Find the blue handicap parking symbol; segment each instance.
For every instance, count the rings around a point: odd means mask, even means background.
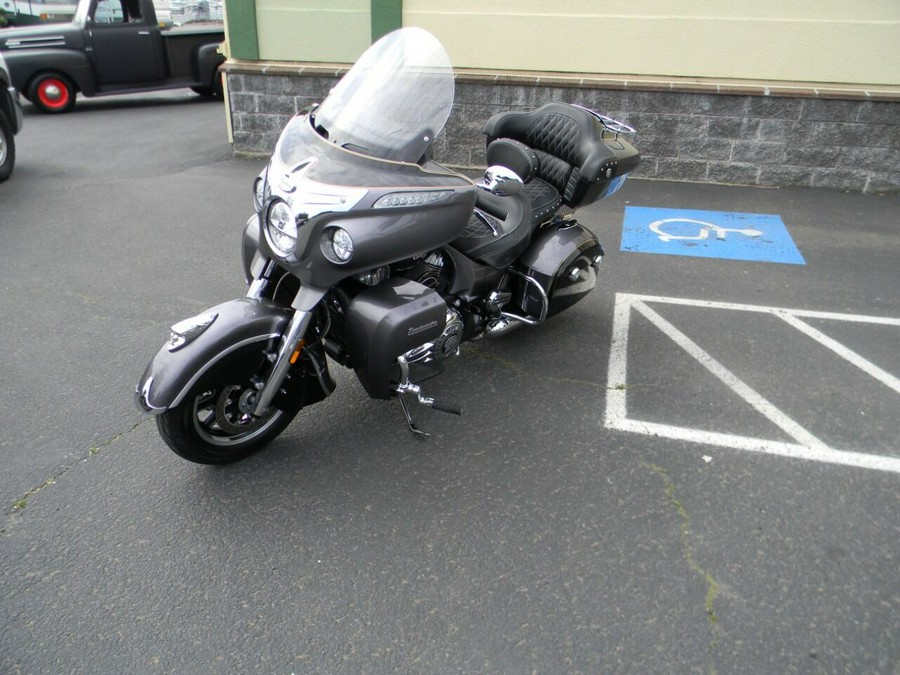
[[[779,215],[638,207],[626,206],[621,250],[639,252],[793,264],[806,264]]]

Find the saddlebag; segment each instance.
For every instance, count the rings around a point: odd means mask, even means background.
[[[369,395],[374,398],[390,398],[393,394],[392,383],[398,380],[398,357],[441,336],[446,323],[447,311],[446,303],[438,293],[417,282],[397,277],[387,280],[376,286],[365,289],[353,298],[346,313],[346,334],[352,364],[357,376]]]
[[[552,316],[572,306],[588,294],[596,284],[596,268],[604,255],[598,239],[588,230],[572,219],[546,227],[535,234],[529,247],[520,258],[515,268],[532,282],[520,277],[514,300],[524,314],[531,317],[541,317],[546,304],[546,316]],[[541,289],[546,295],[546,300],[542,296]],[[540,284],[540,290],[534,286]]]

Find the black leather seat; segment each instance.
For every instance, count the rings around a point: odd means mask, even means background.
[[[592,114],[585,109],[565,103],[552,102],[530,112],[506,112],[491,116],[482,131],[487,135],[488,148],[498,138],[516,140],[532,149],[538,161],[538,168],[533,178],[526,182],[526,192],[532,193],[535,204],[535,218],[548,211],[544,218],[551,216],[562,204],[575,208],[581,204],[589,185],[602,179],[607,169],[614,165],[614,154],[603,141],[602,128]]]
[[[524,193],[505,196],[495,195],[481,189],[477,189],[475,209],[466,228],[458,239],[453,242],[453,246],[474,259],[497,268],[505,268],[527,248],[533,230],[530,201]]]
[[[498,164],[515,172],[525,182],[522,193],[502,197],[479,190],[475,210],[464,233],[452,244],[472,258],[499,268],[507,266],[527,248],[533,232],[543,223],[551,219],[563,204],[574,208],[603,196],[603,188],[616,173],[619,164],[616,154],[605,140],[603,126],[588,110],[556,101],[529,112],[506,112],[492,116],[482,130],[488,136],[487,159],[489,166]],[[630,169],[640,158],[635,151],[633,158],[624,168]]]

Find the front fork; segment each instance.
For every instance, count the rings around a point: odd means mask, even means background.
[[[302,286],[292,304],[295,311],[283,335],[278,351],[272,357],[272,367],[257,395],[252,411],[255,416],[263,416],[268,410],[283,384],[287,372],[299,357],[303,347],[303,339],[312,321],[314,308],[324,295],[323,291]],[[246,296],[253,299],[261,299],[270,282],[270,278],[277,266],[274,261],[269,260],[259,277],[252,282]]]

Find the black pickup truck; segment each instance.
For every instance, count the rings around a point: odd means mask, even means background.
[[[179,25],[168,19],[160,21],[152,0],[80,0],[71,23],[0,29],[0,50],[5,56],[15,88],[42,111],[60,114],[71,109],[79,92],[88,97],[108,94],[185,87],[207,96],[221,96],[221,79],[217,68],[225,60],[218,47],[224,40],[224,30],[221,21],[190,22]]]

